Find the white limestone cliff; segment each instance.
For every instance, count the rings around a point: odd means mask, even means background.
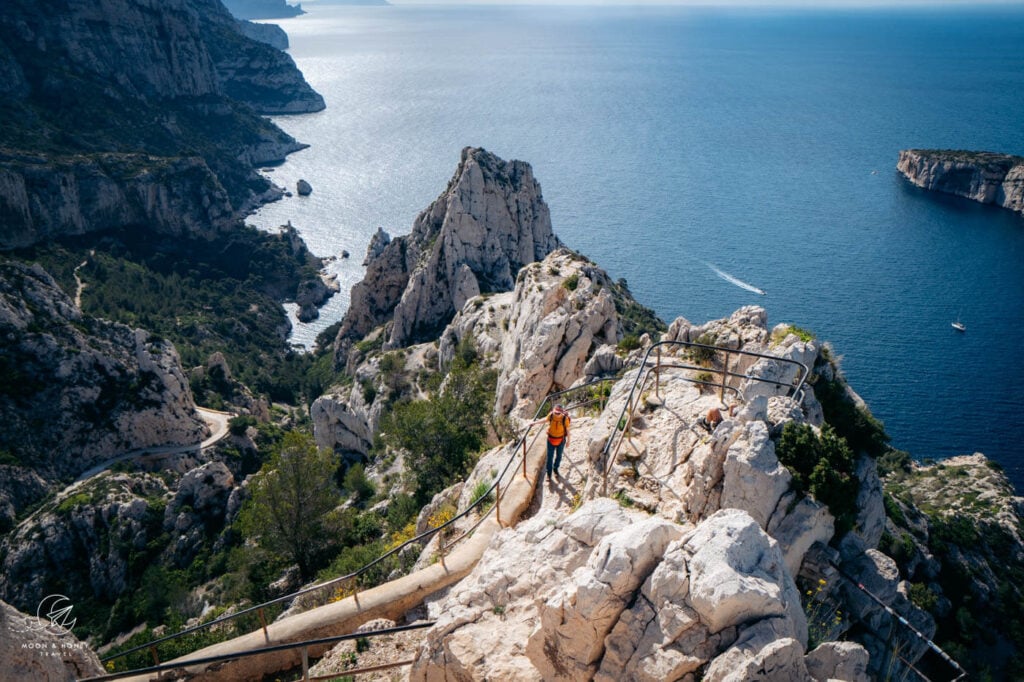
[[[611,499],[598,499],[569,515],[545,514],[499,534],[472,574],[456,586],[439,606],[441,614],[420,650],[409,679],[623,680],[693,679],[697,670],[725,654],[730,670],[748,661],[773,660],[778,674],[794,680],[811,679],[802,660],[807,627],[793,580],[786,572],[778,546],[741,510],[720,511],[694,529],[623,508]],[[786,643],[787,659],[775,654],[780,642]],[[767,627],[771,639],[754,637]],[[738,679],[720,675],[711,679]]]
[[[912,149],[899,151],[897,169],[912,183],[923,188],[958,195],[983,203],[994,204],[1024,214],[1024,158],[1005,154],[947,150],[931,150]]]

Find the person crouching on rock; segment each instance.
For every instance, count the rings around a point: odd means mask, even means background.
[[[564,447],[569,443],[571,419],[562,405],[556,405],[552,411],[544,418],[532,423],[531,426],[543,423],[547,423],[547,448],[546,471],[549,482],[551,481],[552,473],[561,477],[559,469]]]
[[[718,425],[723,419],[720,411],[717,407],[713,407],[708,410],[707,414],[699,420],[699,424],[710,433],[713,432]]]

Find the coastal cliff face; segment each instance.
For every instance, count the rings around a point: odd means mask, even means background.
[[[411,235],[392,239],[383,234],[370,245],[366,277],[352,288],[350,308],[345,316],[335,344],[341,363],[353,339],[361,338],[380,325],[390,321],[391,325],[384,348],[397,348],[437,335],[467,300],[482,293],[509,291],[514,286],[516,274],[523,265],[542,259],[559,244],[552,231],[549,212],[528,164],[518,161],[506,162],[482,149],[465,148],[457,170],[444,193],[416,218]]]
[[[258,115],[322,110],[324,100],[305,83],[290,57],[272,46],[243,37],[234,18],[215,0],[114,0],[99,4],[77,0],[9,0],[0,16],[0,92],[0,151],[3,155],[0,182],[0,216],[10,228],[0,238],[0,249],[20,247],[48,237],[150,223],[173,234],[192,229],[197,219],[210,223],[205,229],[223,229],[254,203],[272,197],[270,184],[253,171],[255,165],[274,162],[303,146]]]
[[[696,325],[680,317],[669,326],[660,340],[706,343],[798,361],[811,369],[810,388],[797,400],[787,396],[798,377],[794,365],[750,356],[734,359],[729,367],[743,377],[729,380],[739,408],[709,435],[697,422],[720,398],[691,382],[667,375],[654,401],[648,388],[631,423],[629,440],[609,463],[603,454],[638,370],[630,367],[655,339],[645,334],[632,354],[615,345],[623,336],[623,290],[592,262],[560,247],[541,260],[520,266],[513,291],[470,295],[440,335],[436,351],[429,341],[394,351],[381,350],[393,337],[385,304],[371,317],[365,302],[347,322],[371,331],[346,355],[354,382],[323,395],[311,408],[318,445],[368,455],[385,403],[398,397],[388,387],[396,364],[408,376],[449,364],[469,339],[478,359],[498,373],[494,416],[528,419],[546,394],[596,377],[621,374],[599,415],[577,414],[566,492],[537,489],[530,519],[497,535],[470,576],[427,606],[438,617],[413,665],[411,679],[676,679],[747,680],[768,669],[780,680],[868,680],[900,665],[887,642],[898,641],[899,654],[911,662],[928,648],[889,614],[889,608],[927,637],[936,633],[936,617],[911,597],[917,594],[892,557],[879,550],[885,537],[886,509],[876,460],[879,429],[841,376],[825,345],[786,325],[768,328],[766,310],[748,306],[723,319]],[[370,243],[364,293],[398,301],[412,287],[408,264],[425,262],[431,251],[409,259],[410,239],[392,240],[381,230]],[[783,435],[798,426],[814,443],[840,443],[841,459],[829,460],[829,484],[808,495],[809,465],[793,455]],[[502,449],[484,453],[466,482],[438,495],[421,514],[421,522],[446,501],[463,509],[471,491],[501,468]],[[463,243],[476,227],[456,224],[434,242]],[[665,363],[693,360],[686,349],[663,350]],[[507,218],[493,223],[493,230],[517,235],[520,223]],[[462,262],[444,260],[447,271],[460,272]],[[864,585],[883,601],[881,605],[857,588]],[[828,489],[843,491],[829,501]]]
[[[209,239],[227,230],[234,222],[234,212],[229,198],[216,175],[201,158],[171,158],[132,154],[107,154],[62,156],[41,156],[33,154],[6,154],[0,151],[0,218],[5,228],[0,238],[0,248],[24,247],[50,238],[84,234],[109,226],[130,225],[169,235]]]
[[[911,150],[900,150],[897,168],[906,178],[919,187],[969,198],[979,202],[998,205],[1024,215],[1024,157],[995,153],[946,150]]]
[[[284,0],[223,0],[224,6],[236,17],[240,19],[264,19],[287,18],[304,14],[300,4],[290,4]]]

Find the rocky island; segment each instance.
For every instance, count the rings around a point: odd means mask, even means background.
[[[897,168],[909,181],[922,188],[961,196],[983,203],[997,205],[1024,215],[1024,157],[990,152],[978,152],[958,150],[941,150],[909,149],[900,151]]]

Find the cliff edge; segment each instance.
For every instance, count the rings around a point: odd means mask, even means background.
[[[937,150],[909,149],[900,151],[897,168],[912,183],[922,188],[961,196],[983,203],[998,205],[1024,215],[1024,157],[990,152],[977,152],[957,150]]]

